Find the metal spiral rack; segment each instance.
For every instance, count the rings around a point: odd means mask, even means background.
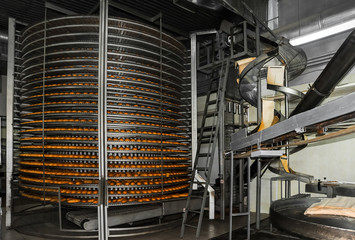
[[[20,40],[22,59],[20,102],[20,144],[19,179],[20,195],[43,201],[57,202],[69,206],[95,206],[98,202],[98,59],[99,33],[99,18],[94,16],[74,16],[54,19],[39,23],[28,28],[23,32]],[[128,19],[109,18],[108,33],[107,88],[107,150],[108,202],[110,206],[134,204],[142,204],[186,197],[191,166],[188,121],[189,107],[186,97],[188,90],[185,74],[185,47],[172,37],[152,27]]]

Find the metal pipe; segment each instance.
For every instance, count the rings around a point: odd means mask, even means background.
[[[334,55],[320,75],[313,84],[299,104],[296,106],[295,110],[291,113],[290,117],[297,114],[311,109],[321,104],[325,98],[327,98],[332,92],[337,84],[345,77],[347,73],[351,70],[355,63],[355,30],[353,30]]]

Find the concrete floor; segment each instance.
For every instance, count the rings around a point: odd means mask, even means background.
[[[227,220],[224,221],[220,220],[210,220],[206,218],[203,223],[203,226],[201,231],[200,240],[206,240],[220,235],[225,233],[229,231],[229,221]],[[109,238],[112,239],[137,240],[166,240],[164,239],[173,240],[180,240],[180,225],[173,228],[161,231],[156,233],[152,233],[144,235],[132,237],[116,238]],[[3,227],[1,232],[2,240],[40,240],[44,238],[34,237],[21,234],[16,231],[12,229],[8,230]],[[246,225],[247,217],[235,217],[233,220],[233,229],[237,229]],[[190,228],[186,228],[184,239],[187,240],[195,239],[195,229]],[[193,224],[197,224],[197,218],[193,218],[189,223]],[[251,219],[254,223],[254,215],[253,213]],[[262,215],[262,219],[267,217],[267,215]],[[46,238],[44,239],[56,239],[54,238]],[[4,218],[2,222],[4,224]]]
[[[228,220],[223,221],[221,220],[214,220],[204,219],[203,225],[200,236],[199,240],[206,240],[223,234],[229,231],[229,217],[227,216]],[[180,225],[178,227],[164,231],[148,235],[125,238],[123,239],[132,240],[166,240],[164,239],[173,240],[180,240]],[[246,225],[247,221],[247,217],[235,217],[233,220],[233,230],[238,229]],[[195,239],[195,235],[196,233],[195,229],[190,228],[186,228],[184,238],[186,240],[190,240]],[[189,222],[193,225],[197,225],[197,218],[195,218]],[[255,218],[253,213],[251,217],[251,223],[255,223]],[[262,215],[262,220],[268,216],[266,215]]]

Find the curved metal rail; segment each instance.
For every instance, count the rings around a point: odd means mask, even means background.
[[[21,127],[20,132],[19,175],[20,195],[42,201],[58,202],[59,188],[62,206],[96,206],[98,199],[98,175],[97,116],[98,40],[99,18],[94,16],[77,16],[48,20],[44,29],[44,22],[33,25],[24,31],[21,38],[22,54]],[[185,98],[185,47],[172,37],[154,28],[131,20],[110,18],[109,22],[107,106],[108,192],[108,201],[110,206],[144,204],[185,197],[191,170],[188,136],[187,114],[188,110]],[[47,46],[42,46],[45,38]]]

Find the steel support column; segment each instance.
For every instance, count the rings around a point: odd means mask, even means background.
[[[256,230],[260,230],[260,219],[261,201],[261,159],[259,158],[257,158],[257,184],[256,182],[257,186],[256,201]]]
[[[241,160],[239,163],[239,212],[244,212],[244,160]],[[244,110],[243,101],[241,101],[239,105],[239,130],[243,130],[242,129],[244,126]]]
[[[14,101],[14,81],[15,59],[15,26],[16,22],[14,18],[9,18],[8,25],[8,51],[7,74],[7,86],[6,119],[6,175],[6,214],[5,225],[7,228],[11,227],[12,217],[12,190],[11,183],[12,185],[13,165],[13,137],[14,133],[13,129]]]
[[[197,132],[198,127],[197,118],[197,64],[197,48],[196,50],[197,44],[197,37],[196,33],[192,33],[194,34],[191,34],[191,145],[192,163],[192,167],[194,164],[196,155],[197,147],[197,141],[198,137]]]
[[[198,140],[197,129],[198,129],[197,116],[197,76],[198,59],[197,57],[198,53],[197,44],[197,35],[204,35],[216,33],[216,30],[208,30],[204,31],[191,33],[190,37],[191,39],[191,70],[191,143],[192,163],[193,166],[195,161],[197,150],[198,145],[197,138]],[[215,204],[214,200],[215,196],[214,189],[208,184],[209,198],[209,218],[213,220],[215,216],[214,212],[215,210],[214,206]],[[196,172],[196,178],[202,180],[203,178]],[[196,185],[194,183],[194,188]]]
[[[233,213],[233,186],[234,180],[233,182],[234,174],[234,163],[233,165],[234,159],[234,155],[232,150],[230,153],[231,157],[230,174],[231,179],[230,180],[230,199],[229,226],[229,240],[232,240],[232,233],[233,217],[240,216],[247,216],[247,240],[250,240],[250,221],[251,223],[250,214],[250,173],[251,159],[252,158],[248,157],[247,162],[247,211],[245,212]],[[245,159],[237,159],[241,162],[244,162]]]
[[[220,171],[219,175],[220,181],[220,189],[221,193],[220,206],[220,219],[223,220],[225,219],[225,180],[224,182],[225,174],[225,154],[224,150],[225,150],[224,137],[225,131],[224,124],[224,112],[221,117],[221,121],[223,124],[220,125],[219,140],[218,138],[219,148],[219,167]],[[221,105],[224,110],[224,99]]]
[[[257,120],[258,126],[261,122],[262,114],[262,103],[261,99],[262,95],[261,88],[261,80],[260,73],[259,71],[257,78],[258,78],[257,81]],[[259,25],[256,20],[256,27],[255,31],[256,39],[256,53],[257,57],[260,56],[260,46]]]
[[[98,225],[98,235],[100,240],[107,240],[109,236],[108,225],[108,219],[107,212],[108,208],[107,189],[107,160],[106,162],[107,152],[106,142],[107,140],[106,136],[107,126],[107,106],[106,102],[107,94],[107,57],[108,23],[108,0],[100,0],[100,15],[99,38],[99,52],[98,85],[98,143],[99,151],[98,149],[99,157],[99,178]]]
[[[289,181],[285,181],[285,194],[287,198],[290,198],[291,194],[291,181],[287,180]],[[289,117],[289,98],[287,94],[285,94],[285,118],[288,119]],[[288,86],[288,71],[287,66],[285,66],[284,79],[285,84],[284,84],[287,89]],[[290,166],[290,160],[289,147],[286,147],[285,150],[285,154],[287,158],[287,162],[289,168]],[[287,141],[287,143],[288,145],[289,141]]]
[[[251,172],[250,168],[251,166],[251,159],[250,156],[247,160],[247,209],[248,215],[247,224],[247,239],[250,240],[250,226],[251,222],[250,209],[250,190]]]
[[[244,212],[244,160],[241,160],[239,163],[239,212]]]
[[[232,150],[230,153],[231,160],[230,165],[230,196],[229,213],[229,223],[230,221],[229,228],[229,239],[232,239],[232,234],[233,228],[232,230],[233,212],[233,196],[234,178],[234,155]],[[241,161],[243,161],[242,159]]]

